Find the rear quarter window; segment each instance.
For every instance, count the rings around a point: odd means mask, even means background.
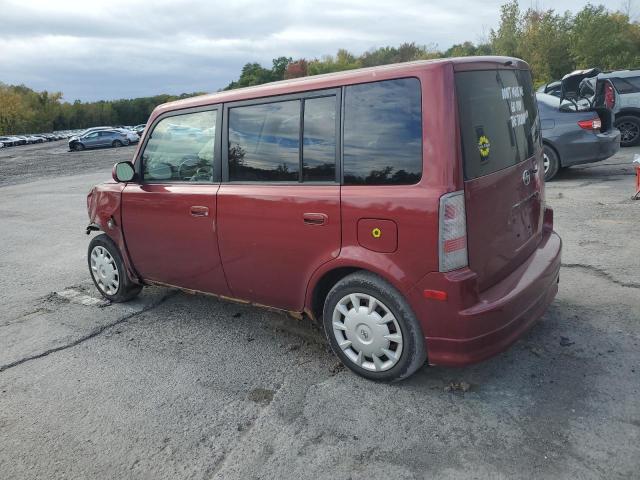
[[[348,86],[345,93],[344,132],[343,138],[344,185],[398,185],[415,184],[420,180],[422,173],[422,119],[420,82],[415,77]]]
[[[463,165],[465,180],[471,180],[513,166],[533,156],[539,146],[540,136],[538,113],[530,72],[526,70],[495,70],[460,72],[456,74],[456,86],[462,143]]]
[[[611,80],[619,94],[640,93],[640,76],[636,77],[616,78],[612,78]]]

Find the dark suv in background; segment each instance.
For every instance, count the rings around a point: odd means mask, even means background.
[[[603,84],[601,98],[597,99],[613,112],[615,116],[615,126],[621,131],[621,145],[626,147],[629,146],[635,146],[640,144],[640,70],[625,70],[598,74],[597,82]]]

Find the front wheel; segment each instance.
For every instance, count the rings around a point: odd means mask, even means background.
[[[107,234],[100,234],[92,239],[88,248],[88,262],[89,268],[94,284],[102,296],[113,302],[125,302],[132,299],[140,293],[142,286],[134,283],[128,278],[120,252],[115,244]]]
[[[123,146],[123,143],[119,140],[114,140],[112,143],[112,147],[117,148],[118,148]]]
[[[74,143],[73,149],[76,151],[81,151],[85,149],[84,145],[81,143],[76,143],[75,145]]]
[[[543,157],[544,177],[545,181],[549,181],[555,177],[558,172],[560,168],[560,162],[557,155],[553,149],[547,145],[543,145]]]
[[[636,146],[636,145],[640,144],[640,118],[633,116],[624,116],[616,119],[615,126],[620,130],[621,136],[621,146],[626,147]]]
[[[348,368],[366,378],[379,381],[397,381],[408,377],[424,364],[426,357],[425,341],[417,318],[404,298],[394,287],[372,273],[366,272],[356,272],[339,281],[331,290],[326,298],[323,313],[324,329],[333,351]]]

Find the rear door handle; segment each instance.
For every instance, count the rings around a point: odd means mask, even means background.
[[[328,216],[323,213],[303,213],[303,219],[304,223],[308,225],[325,225],[328,220]]]
[[[209,208],[205,206],[191,206],[190,208],[190,212],[191,216],[198,217],[204,217],[208,216],[209,212]]]

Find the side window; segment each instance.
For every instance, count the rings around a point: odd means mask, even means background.
[[[300,106],[300,100],[294,100],[265,104],[234,107],[229,109],[228,151],[229,165],[229,181],[299,181]]]
[[[312,98],[304,100],[303,151],[303,181],[307,182],[314,181],[335,181],[336,145],[336,96]]]
[[[610,79],[615,86],[619,94],[636,93],[640,93],[640,76],[637,77],[614,78]]]
[[[205,111],[168,117],[160,121],[153,130],[142,155],[143,167],[143,180],[152,182],[156,181],[171,182],[208,182],[213,180],[215,136],[217,115],[217,111]]]
[[[344,185],[393,185],[414,184],[420,180],[422,172],[422,121],[420,83],[416,78],[409,78],[356,85],[347,87],[345,97],[344,130],[343,139]]]

